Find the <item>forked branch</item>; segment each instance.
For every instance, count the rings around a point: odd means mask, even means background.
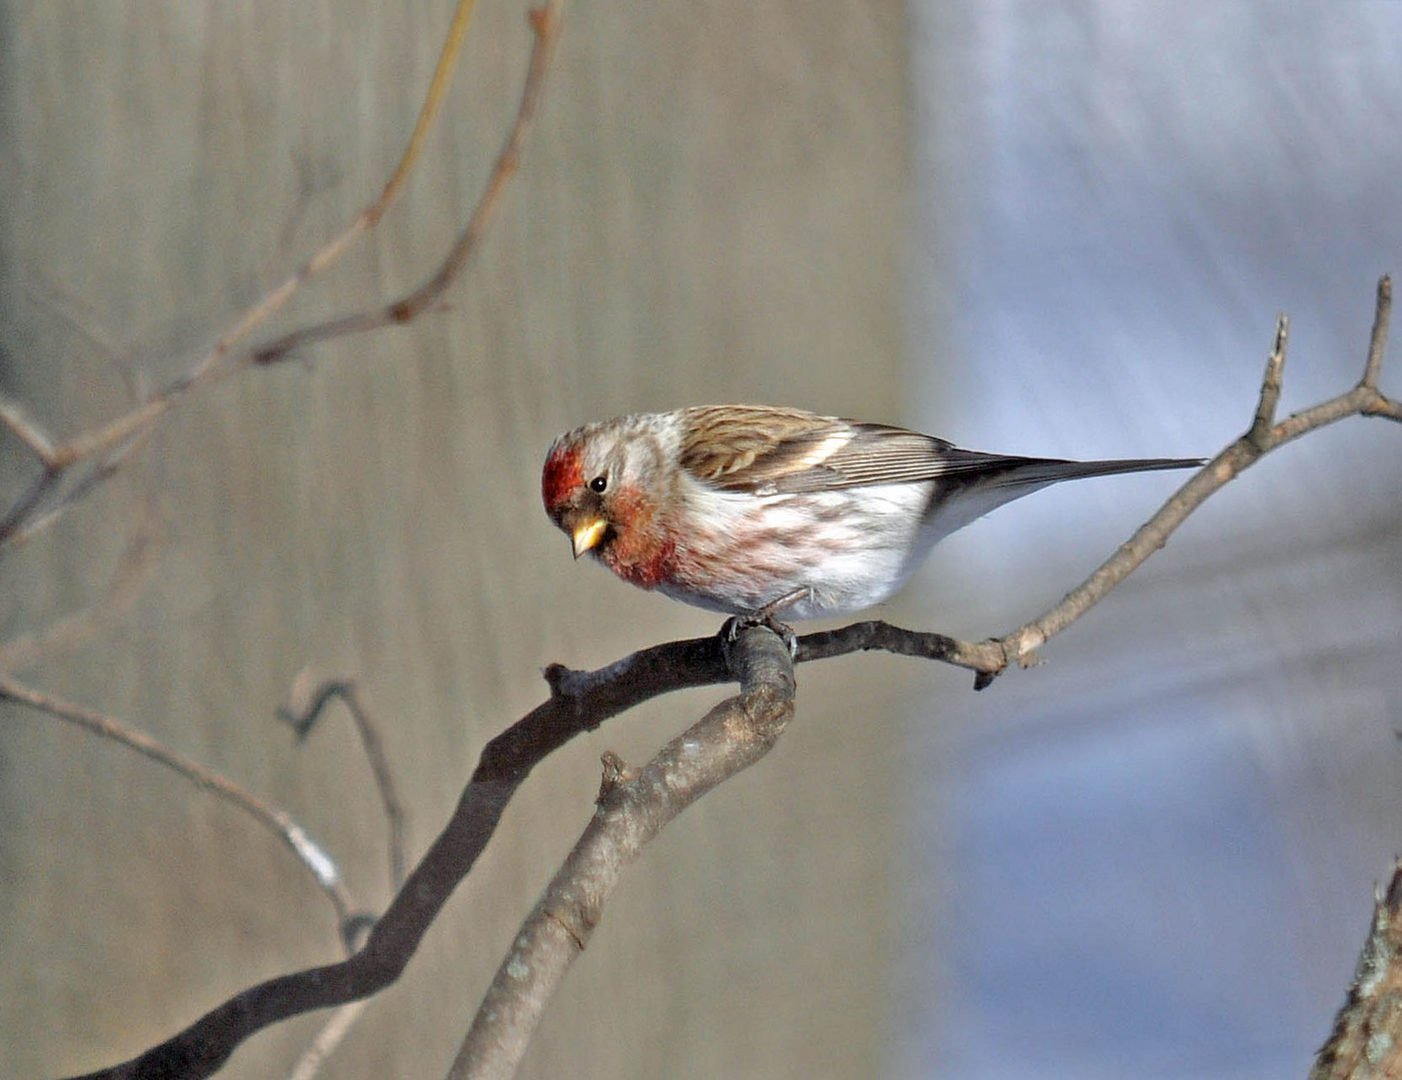
[[[265,1027],[300,1013],[363,998],[389,985],[402,972],[434,918],[493,836],[504,809],[535,765],[575,736],[652,697],[673,691],[740,680],[743,693],[709,713],[698,728],[670,744],[636,775],[612,761],[601,797],[601,824],[593,821],[517,940],[462,1047],[456,1074],[506,1075],[573,956],[583,948],[617,875],[644,842],[694,798],[759,757],[787,721],[792,674],[786,654],[769,631],[755,629],[728,651],[719,637],[672,642],[639,651],[594,672],[579,672],[555,664],[546,670],[551,698],[488,743],[451,819],[358,952],[343,962],[288,974],[245,990],[143,1056],[92,1077],[205,1076],[221,1065],[243,1040]],[[1353,414],[1402,421],[1402,408],[1378,390],[1391,298],[1390,279],[1382,278],[1364,375],[1352,390],[1278,422],[1275,418],[1288,329],[1281,319],[1251,425],[1168,500],[1164,507],[1091,576],[1045,614],[1002,637],[974,643],[872,621],[799,638],[798,663],[873,649],[946,662],[977,672],[976,687],[984,686],[1015,661],[1027,665],[1034,650],[1083,615],[1158,549],[1197,506],[1262,456],[1305,434]],[[698,747],[698,730],[709,748],[703,781],[687,757]],[[535,975],[518,981],[523,964]]]
[[[1363,375],[1353,389],[1279,421],[1275,419],[1288,343],[1288,320],[1281,315],[1263,379],[1258,404],[1247,432],[1227,446],[1171,496],[1159,511],[1082,583],[1049,610],[1003,636],[976,643],[898,628],[882,622],[868,622],[800,638],[799,660],[817,659],[860,649],[876,649],[939,660],[975,671],[975,689],[985,688],[1013,662],[1026,667],[1035,662],[1035,651],[1086,613],[1162,546],[1195,509],[1264,455],[1301,436],[1351,416],[1381,417],[1402,423],[1402,405],[1382,394],[1378,387],[1388,332],[1392,295],[1391,277],[1386,275],[1378,282],[1374,320]]]
[[[417,164],[430,129],[439,114],[459,56],[475,0],[459,0],[409,144],[383,190],[346,227],[237,318],[193,366],[128,413],[57,442],[15,402],[0,397],[0,423],[33,454],[40,467],[33,481],[0,516],[0,551],[29,533],[28,527],[67,474],[79,464],[106,456],[106,463],[94,474],[104,481],[126,462],[131,445],[149,434],[189,393],[246,367],[276,363],[304,345],[384,326],[407,323],[433,306],[460,273],[481,240],[519,166],[524,146],[539,106],[562,23],[564,0],[549,0],[529,18],[536,37],[518,113],[485,188],[462,231],[430,279],[412,292],[384,306],[295,330],[267,344],[239,349],[239,345],[278,311],[309,281],[338,261],[358,238],[377,225]],[[91,488],[76,489],[44,515],[50,522]]]

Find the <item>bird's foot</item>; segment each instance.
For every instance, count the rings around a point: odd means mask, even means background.
[[[804,586],[776,599],[749,613],[731,616],[722,626],[721,635],[723,643],[728,646],[733,645],[743,631],[752,627],[761,626],[768,628],[780,637],[792,658],[797,658],[798,638],[792,627],[776,618],[777,613],[798,601],[812,597],[810,587]]]

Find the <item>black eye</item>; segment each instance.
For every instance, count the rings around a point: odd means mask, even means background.
[[[601,475],[592,479],[589,483],[590,490],[596,493],[602,493],[607,489],[608,481],[606,476]]]

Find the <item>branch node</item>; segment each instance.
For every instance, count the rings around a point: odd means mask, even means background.
[[[542,675],[549,687],[552,699],[557,699],[566,696],[565,682],[572,673],[571,669],[564,665],[556,662],[548,664],[542,671]]]
[[[342,922],[340,930],[343,942],[348,954],[353,955],[364,946],[379,917],[369,912],[357,912],[351,914]]]
[[[319,680],[311,668],[305,668],[295,677],[289,692],[289,703],[285,706],[279,706],[276,711],[277,717],[292,729],[298,742],[304,742],[309,735],[332,698],[349,695],[353,690],[353,682],[345,679],[331,679]]]
[[[617,754],[611,751],[606,751],[600,756],[603,768],[599,793],[596,799],[596,805],[601,803],[615,790],[621,785],[636,779],[637,771],[631,767]]]

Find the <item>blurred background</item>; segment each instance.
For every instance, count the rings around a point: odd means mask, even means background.
[[[1302,5],[1003,0],[937,4],[574,5],[526,162],[489,237],[441,311],[402,328],[334,342],[189,399],[129,469],[40,538],[0,558],[0,641],[11,642],[98,602],[90,636],[42,652],[0,651],[16,678],[123,718],[286,808],[337,857],[362,905],[384,906],[384,824],[348,725],[335,710],[301,748],[273,716],[303,669],[357,678],[408,803],[412,860],[445,822],[485,740],[542,699],[545,662],[591,668],[653,641],[712,632],[716,620],[576,564],[539,509],[538,466],[553,435],[588,419],[700,401],[771,401],[916,426],[981,450],[1077,457],[1211,455],[1248,425],[1278,310],[1293,317],[1283,412],[1346,389],[1360,374],[1378,275],[1402,270],[1402,6],[1388,0]],[[1304,1074],[1352,975],[1376,882],[1402,844],[1397,729],[1402,702],[1402,471],[1397,428],[1356,419],[1283,449],[1215,498],[1129,584],[1043,651],[1046,664],[973,695],[966,673],[875,654],[803,668],[797,720],[771,757],[679,818],[632,869],[540,1027],[524,1076],[1273,1077]],[[188,367],[237,316],[379,191],[407,137],[449,19],[445,0],[404,9],[361,1],[112,4],[0,1],[0,390],[59,435],[111,418]],[[133,1055],[254,981],[338,955],[331,911],[289,857],[245,819],[146,761],[39,714],[3,708],[0,739],[0,1074],[34,1078],[93,1068]],[[513,931],[588,818],[604,749],[638,762],[721,697],[719,690],[669,696],[577,740],[536,771],[401,981],[374,1002],[326,1068],[334,1077],[435,1076],[446,1068]],[[1173,490],[1171,475],[1068,484],[1007,508],[949,540],[883,618],[971,637],[1003,633],[1074,586]],[[481,0],[447,111],[401,203],[337,270],[303,292],[270,333],[395,295],[425,278],[475,199],[515,108],[530,44],[524,7]],[[324,1019],[304,1016],[246,1043],[223,1075],[284,1075]],[[0,497],[13,501],[34,468],[10,436],[0,437]],[[104,586],[149,535],[149,577],[112,604]]]

